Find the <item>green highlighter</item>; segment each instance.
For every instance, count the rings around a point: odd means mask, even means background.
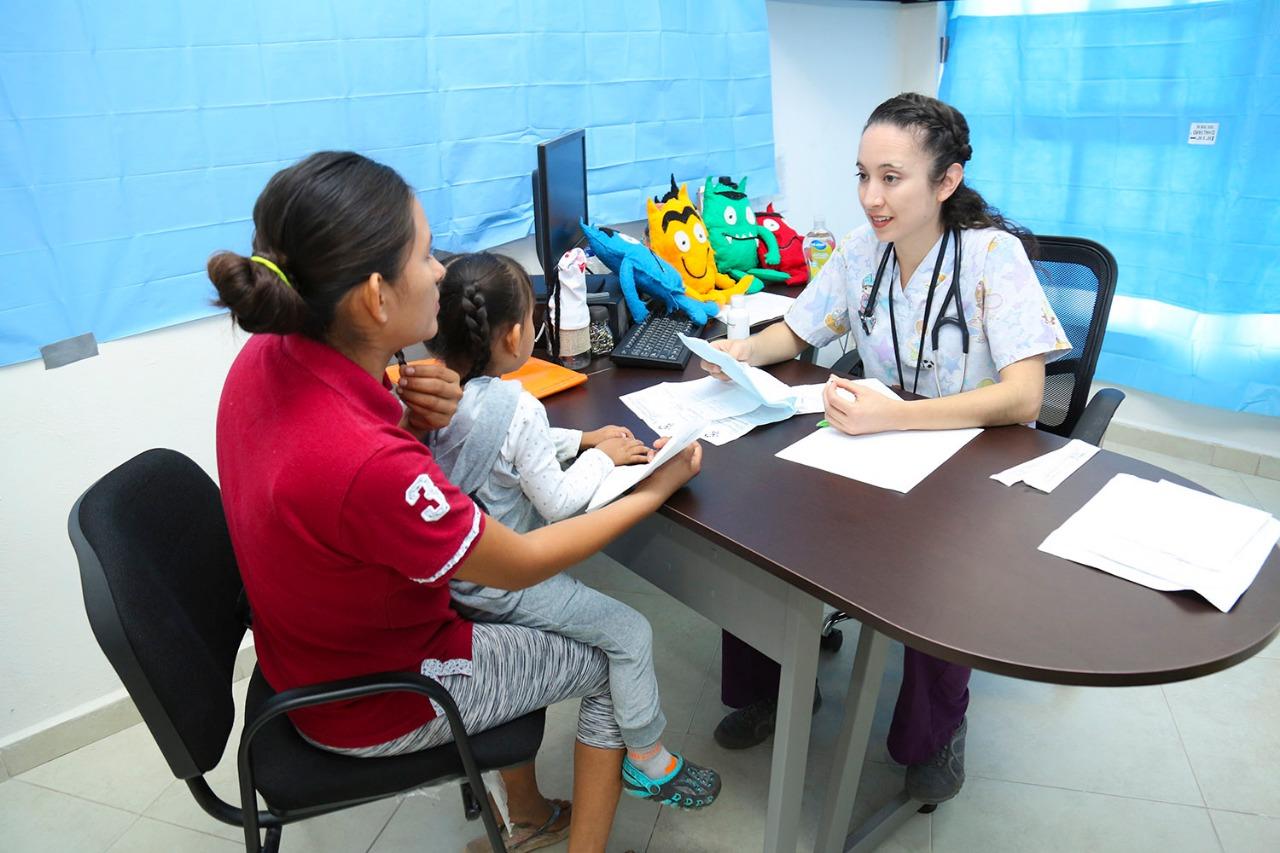
[[[830,426],[829,420],[824,419],[815,426],[818,428],[825,428]]]

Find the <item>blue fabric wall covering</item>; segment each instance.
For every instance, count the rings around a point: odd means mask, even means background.
[[[1225,408],[1280,416],[1280,160],[1274,153],[1280,133],[1280,4],[1259,0],[1023,16],[969,16],[961,3],[951,22],[952,45],[940,96],[964,112],[970,124],[975,155],[966,178],[1004,213],[1041,233],[1085,236],[1105,244],[1117,257],[1120,273],[1117,298],[1097,374],[1102,379]],[[1187,143],[1191,122],[1218,122],[1218,142],[1213,146]]]
[[[273,172],[317,149],[355,149],[397,168],[418,191],[442,249],[467,250],[504,242],[531,232],[530,180],[537,142],[577,127],[587,127],[590,207],[599,222],[642,219],[644,196],[664,190],[673,171],[679,180],[700,180],[709,174],[747,175],[762,195],[776,191],[765,0],[499,0],[479,4],[441,0],[305,0],[100,3],[85,0],[6,4],[0,31],[0,365],[35,358],[41,345],[89,331],[103,341],[215,313],[203,263],[216,248],[249,250],[252,202]]]

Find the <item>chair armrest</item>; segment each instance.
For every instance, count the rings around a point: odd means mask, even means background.
[[[839,375],[847,375],[859,378],[863,378],[863,366],[860,354],[857,350],[853,350],[842,355],[830,368],[832,373]]]
[[[427,696],[443,708],[451,723],[458,714],[457,707],[448,691],[434,679],[414,673],[393,671],[328,682],[287,690],[274,695],[264,703],[253,720],[246,720],[242,743],[247,744],[265,724],[279,715],[306,707],[390,692],[409,692]]]
[[[474,790],[483,791],[483,782],[470,746],[470,741],[456,704],[447,690],[437,680],[412,672],[385,672],[291,689],[277,694],[265,702],[254,719],[246,721],[238,751],[237,760],[247,848],[252,849],[259,832],[260,818],[254,806],[256,791],[253,770],[249,757],[252,740],[266,724],[280,715],[300,708],[391,692],[408,692],[426,696],[434,701],[444,712],[467,778]],[[485,804],[481,810],[490,840],[500,838],[494,817]]]
[[[1102,388],[1089,401],[1071,434],[1071,439],[1078,439],[1099,446],[1105,432],[1116,410],[1125,397],[1124,392],[1111,388]]]

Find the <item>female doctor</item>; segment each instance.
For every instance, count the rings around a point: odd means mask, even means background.
[[[832,427],[852,435],[904,429],[944,429],[1034,422],[1041,407],[1046,363],[1071,348],[1044,294],[1023,245],[1035,246],[1029,233],[1004,219],[964,182],[964,164],[972,157],[967,122],[955,108],[933,98],[911,93],[889,99],[874,110],[863,131],[858,154],[859,198],[868,222],[848,235],[782,321],[744,340],[716,342],[717,347],[755,366],[792,359],[808,346],[820,347],[851,331],[867,375],[925,397],[914,401],[892,400],[835,376],[824,389],[825,416]],[[888,738],[890,756],[907,767],[906,785],[911,797],[930,804],[950,799],[961,789],[970,670],[906,648],[903,680]],[[722,700],[735,709],[716,727],[716,740],[727,748],[745,748],[763,741],[773,731],[779,675],[778,665],[726,632],[723,651]],[[718,367],[702,362],[706,371],[719,376]]]

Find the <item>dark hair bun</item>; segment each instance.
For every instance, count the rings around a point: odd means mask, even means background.
[[[217,306],[228,308],[241,328],[250,333],[290,334],[301,330],[307,315],[307,306],[299,294],[279,276],[266,266],[231,251],[219,251],[210,258],[207,265],[208,275],[218,292]]]

